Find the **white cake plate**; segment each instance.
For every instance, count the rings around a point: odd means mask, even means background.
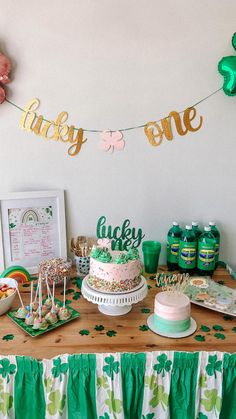
[[[126,314],[131,311],[132,305],[139,302],[143,300],[147,295],[148,290],[146,280],[144,277],[141,277],[140,287],[136,290],[121,294],[114,294],[103,293],[99,291],[92,289],[87,282],[87,275],[83,280],[82,285],[81,292],[84,297],[89,301],[95,304],[98,304],[98,308],[101,313],[112,316],[118,316]]]
[[[154,321],[154,316],[156,315],[152,314],[148,317],[147,322],[147,323],[150,329],[151,330],[155,333],[161,336],[169,338],[183,338],[189,336],[195,332],[197,328],[197,325],[195,320],[191,317],[190,320],[190,328],[183,332],[173,333],[164,333],[163,331],[159,331],[158,327],[155,326]]]

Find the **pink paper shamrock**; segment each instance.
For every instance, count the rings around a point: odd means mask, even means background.
[[[100,137],[101,139],[100,146],[103,151],[107,151],[111,150],[112,152],[115,150],[120,151],[124,149],[125,145],[125,141],[123,140],[123,136],[122,132],[118,131],[114,131],[106,130],[101,133]]]
[[[110,240],[106,238],[101,238],[103,239],[99,239],[97,242],[97,246],[100,248],[111,248],[111,242]]]
[[[11,70],[11,63],[9,59],[7,57],[0,53],[0,103],[1,105],[4,101],[6,97],[5,89],[1,86],[10,82],[10,80],[8,76]]]

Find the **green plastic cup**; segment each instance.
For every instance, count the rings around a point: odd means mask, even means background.
[[[145,272],[148,273],[156,273],[157,271],[160,253],[161,251],[161,243],[156,241],[144,241],[142,244],[142,249],[144,257],[144,264]]]

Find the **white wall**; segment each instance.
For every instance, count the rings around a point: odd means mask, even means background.
[[[236,0],[182,0],[176,1],[134,0],[16,0],[0,1],[0,49],[14,59],[14,80],[9,87],[11,100],[23,107],[34,96],[41,100],[41,111],[45,117],[54,119],[61,110],[68,110],[71,123],[87,128],[116,129],[161,118],[173,110],[182,110],[221,86],[223,81],[217,71],[217,63],[223,55],[233,54],[231,38],[235,30]],[[48,141],[20,129],[18,123],[21,113],[6,103],[0,107],[0,139],[1,143],[0,164],[1,192],[12,191],[62,188],[66,190],[68,236],[80,234],[94,234],[97,220],[100,215],[106,215],[109,222],[116,226],[128,216],[134,226],[141,226],[148,239],[164,240],[172,220],[176,219],[181,222],[217,220],[222,232],[222,258],[233,264],[236,250],[236,234],[235,211],[236,202],[235,177],[236,126],[235,122],[236,98],[229,98],[221,92],[198,106],[198,114],[204,116],[203,127],[197,132],[181,137],[176,135],[172,142],[163,141],[160,147],[155,148],[150,145],[142,129],[125,133],[126,145],[125,151],[111,155],[99,150],[99,135],[87,134],[88,141],[76,157],[67,157],[67,145]]]

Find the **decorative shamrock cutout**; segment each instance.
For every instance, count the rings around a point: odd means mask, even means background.
[[[158,355],[157,360],[159,363],[154,365],[154,370],[157,371],[157,374],[161,374],[162,372],[162,377],[166,376],[165,375],[165,371],[168,372],[170,371],[172,363],[172,361],[167,359],[167,355],[165,354],[163,354],[159,356]]]
[[[65,292],[66,295],[73,294],[74,293],[74,289],[70,288],[71,289],[67,289]]]
[[[82,336],[91,334],[90,333],[90,331],[86,329],[83,329],[79,331],[79,334]]]
[[[208,417],[204,414],[201,412],[199,412],[197,419],[208,419]]]
[[[62,363],[60,357],[53,359],[53,363],[54,367],[52,369],[52,376],[55,378],[60,377],[60,381],[62,381],[62,374],[66,374],[67,370],[68,372],[68,367],[69,367],[68,363]]]
[[[119,151],[123,150],[125,146],[125,141],[123,140],[123,136],[122,132],[118,131],[114,132],[115,131],[106,130],[101,133],[100,137],[101,139],[100,146],[103,151],[107,151],[111,150],[113,152],[114,150]]]
[[[9,394],[11,393],[1,393],[0,406],[0,413],[1,411],[4,417],[6,416],[9,417],[8,414],[9,410],[12,408],[13,404],[13,397]]]
[[[229,315],[227,315],[227,314],[223,316],[223,318],[225,321],[229,321],[233,320],[233,317]]]
[[[223,326],[219,325],[214,325],[212,326],[215,331],[224,331],[224,330]]]
[[[221,75],[223,75],[224,79],[223,89],[225,93],[229,96],[235,96],[236,94],[236,56],[228,56],[222,58],[218,65],[218,69]],[[235,32],[232,38],[232,45],[235,50],[236,50],[236,34]]]
[[[201,342],[205,341],[205,336],[201,335],[195,335],[194,338],[195,340]]]
[[[206,399],[201,399],[201,404],[205,407],[206,411],[210,412],[211,411],[213,410],[215,413],[216,418],[218,416],[216,412],[216,409],[219,413],[220,412],[221,406],[221,399],[218,395],[217,393],[217,389],[213,389],[211,390],[205,390],[204,393],[204,397],[205,395]]]
[[[99,419],[110,419],[110,415],[106,412],[105,411],[104,416],[99,416]]]
[[[61,398],[61,394],[59,390],[55,390],[55,391],[50,393],[49,398],[50,402],[47,406],[47,409],[50,415],[55,416],[58,412],[61,416],[63,414],[63,410],[65,406],[66,395],[64,394]]]
[[[103,331],[104,330],[104,326],[102,325],[97,325],[93,328],[97,331]]]
[[[10,375],[14,374],[16,369],[16,365],[15,364],[11,364],[9,360],[6,358],[2,358],[4,359],[0,360],[0,374],[2,377],[3,378],[7,378],[7,383],[9,383],[10,379]]]
[[[206,371],[209,376],[211,376],[215,375],[216,378],[216,371],[221,372],[222,362],[222,361],[217,359],[217,355],[209,355],[208,359],[208,363],[206,367]]]
[[[155,419],[155,414],[153,413],[148,413],[146,416],[142,415],[142,419]]]
[[[206,381],[207,383],[207,379],[206,375],[201,374],[199,377],[199,384],[200,388],[204,388],[207,387]]]
[[[101,376],[97,378],[97,384],[98,388],[103,387],[105,389],[107,389],[109,386],[108,382],[108,378],[105,376]]]
[[[236,327],[233,327],[232,330],[235,334],[236,332]]]
[[[110,330],[106,332],[106,334],[108,337],[112,337],[116,336],[117,332],[113,330]]]
[[[162,385],[158,385],[153,391],[153,397],[150,401],[149,403],[152,408],[155,408],[160,402],[164,411],[166,409],[168,405],[168,394],[164,392],[164,386]]]
[[[140,331],[148,331],[149,329],[150,328],[146,325],[140,325],[139,328]]]
[[[4,336],[3,335],[2,340],[3,340],[7,341],[12,340],[14,339],[14,335],[12,334],[8,334]]]
[[[119,373],[119,363],[117,360],[115,363],[115,360],[114,356],[111,355],[110,357],[105,357],[105,359],[104,359],[106,364],[108,364],[103,367],[103,371],[111,378],[112,381],[114,378],[114,373],[117,374]]]
[[[72,296],[73,300],[79,300],[81,297],[81,292],[75,292],[73,298]]]
[[[111,413],[121,413],[122,409],[122,404],[121,400],[115,399],[114,395],[114,391],[108,390],[107,389],[108,399],[105,400],[105,404],[108,406],[110,414]]]
[[[82,286],[82,283],[83,279],[78,277],[79,278],[74,278],[72,279],[72,283],[78,287],[80,290]]]
[[[142,308],[141,311],[143,313],[150,313],[151,309],[150,311],[150,308]]]
[[[215,333],[214,336],[218,339],[224,340],[225,339],[225,335],[221,333]]]
[[[211,329],[207,326],[203,325],[201,325],[200,330],[203,332],[209,332],[210,330]]]

